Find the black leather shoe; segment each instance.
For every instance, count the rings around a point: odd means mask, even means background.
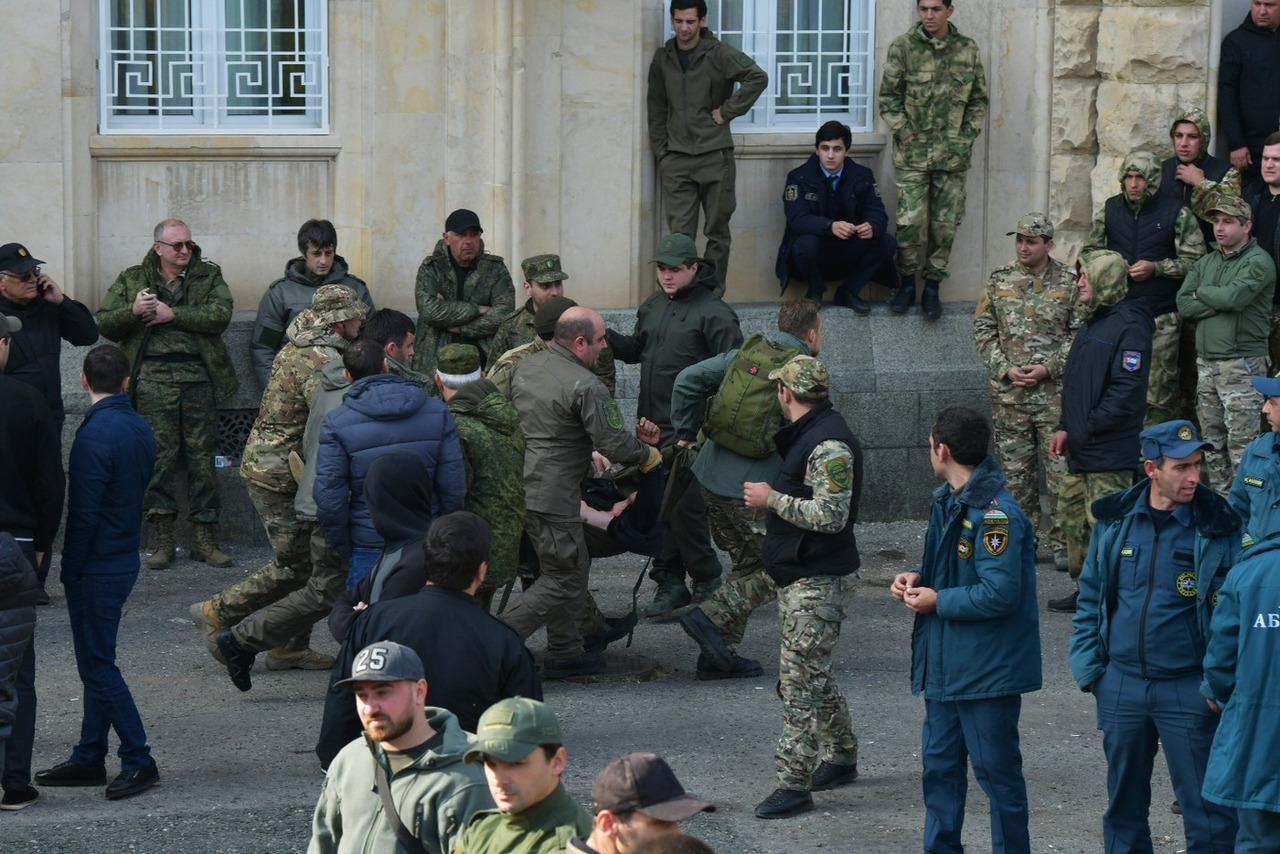
[[[700,608],[694,608],[679,619],[681,627],[700,647],[709,659],[722,671],[727,673],[732,671],[734,662],[733,654],[724,642],[722,633],[710,620]]]
[[[620,617],[606,619],[604,627],[582,638],[585,653],[602,653],[608,645],[627,636],[636,627],[638,620],[638,615],[633,611]]]
[[[840,288],[833,297],[833,304],[838,306],[852,309],[857,314],[867,316],[871,311],[871,306],[859,296],[851,294]]]
[[[856,764],[848,765],[838,764],[822,761],[812,775],[811,791],[825,791],[830,790],[853,783],[859,777]]]
[[[938,288],[926,285],[921,298],[921,309],[923,314],[928,320],[935,321],[939,319],[942,313],[942,305],[940,299]]]
[[[232,682],[241,692],[248,692],[251,688],[251,670],[257,654],[252,651],[244,649],[236,640],[230,629],[223,629],[218,632],[216,637],[217,645],[225,660],[225,666]]]
[[[697,659],[696,680],[701,681],[707,681],[742,678],[755,678],[763,675],[763,668],[760,662],[733,654],[733,667],[728,671],[721,670],[712,658],[705,653],[701,653]]]
[[[156,764],[153,759],[148,766],[138,769],[122,771],[106,788],[106,799],[113,800],[126,798],[140,793],[160,783],[160,777]]]
[[[1064,613],[1075,613],[1077,609],[1078,590],[1063,598],[1054,600],[1050,600],[1047,604],[1047,609],[1050,611]]]
[[[556,680],[597,674],[606,670],[606,662],[600,653],[589,653],[584,651],[580,656],[573,658],[545,658],[543,664],[543,678],[550,680]]]
[[[85,765],[67,761],[48,769],[35,773],[34,782],[41,786],[59,787],[101,786],[106,783],[105,765]]]
[[[774,819],[790,817],[813,810],[815,806],[812,798],[809,792],[787,789],[778,789],[758,805],[755,811],[756,817],[764,819]]]
[[[905,314],[915,302],[916,279],[913,274],[902,278],[901,282],[891,298],[889,306],[891,312],[898,314]]]

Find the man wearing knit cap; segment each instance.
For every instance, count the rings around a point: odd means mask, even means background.
[[[529,342],[504,352],[497,352],[496,361],[491,361],[487,376],[503,393],[509,397],[511,376],[516,364],[528,356],[545,349],[552,338],[556,324],[563,313],[569,308],[577,306],[575,300],[562,296],[553,296],[546,299],[534,312],[531,325],[534,337]],[[615,361],[612,352],[607,349],[602,351],[591,370],[604,384],[610,395],[614,394],[616,383]]]
[[[598,774],[592,792],[594,814],[592,832],[586,839],[576,837],[569,842],[567,851],[589,854],[629,854],[644,840],[682,833],[680,823],[704,811],[714,811],[716,806],[688,794],[666,762],[655,753],[627,753],[613,761]]]

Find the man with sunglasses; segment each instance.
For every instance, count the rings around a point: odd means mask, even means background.
[[[32,387],[42,395],[50,410],[55,440],[60,444],[64,413],[61,390],[60,350],[63,339],[75,346],[92,346],[98,339],[98,331],[90,311],[84,304],[66,296],[57,283],[39,268],[44,262],[36,258],[21,243],[7,243],[0,247],[0,312],[21,321],[21,329],[12,334],[8,363],[3,372]],[[46,551],[36,570],[40,587],[38,604],[47,605],[49,601],[45,588],[51,553]]]
[[[122,271],[108,291],[96,318],[102,335],[118,343],[130,358],[133,404],[155,433],[157,452],[155,470],[144,500],[145,515],[155,529],[154,550],[146,562],[149,569],[165,569],[175,557],[173,526],[177,511],[173,485],[180,454],[187,469],[188,515],[196,531],[189,557],[216,567],[228,567],[232,560],[218,548],[215,538],[220,503],[213,461],[217,432],[216,405],[236,393],[238,384],[222,334],[232,317],[232,298],[219,266],[204,259],[185,222],[169,218],[155,226],[152,247],[141,264]]]

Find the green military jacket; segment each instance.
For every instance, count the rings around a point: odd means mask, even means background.
[[[547,349],[548,343],[535,334],[530,341],[500,352],[495,347],[494,352],[498,354],[487,374],[487,378],[494,383],[505,396],[510,397],[510,383],[512,371],[517,363],[528,356]],[[607,349],[601,352],[596,364],[591,370],[604,384],[610,395],[614,394],[616,386],[616,365],[614,356],[611,350]]]
[[[1267,356],[1271,313],[1277,272],[1269,253],[1251,237],[1238,251],[1227,253],[1218,245],[1191,267],[1178,292],[1177,307],[1181,317],[1196,321],[1195,337],[1197,357],[1209,360],[1220,360]]]
[[[413,369],[432,377],[435,372],[438,347],[451,343],[466,343],[479,347],[482,364],[488,363],[492,339],[504,319],[513,312],[515,305],[514,289],[510,273],[502,258],[483,251],[483,246],[463,284],[459,286],[449,250],[443,240],[438,240],[432,255],[423,260],[418,270],[415,285],[415,296],[418,313]],[[489,306],[489,312],[481,313],[480,306]],[[453,326],[461,330],[457,333],[448,332]]]
[[[312,398],[322,379],[321,369],[344,350],[348,342],[325,325],[320,324],[311,310],[306,309],[293,318],[286,333],[287,342],[274,359],[269,379],[262,396],[260,408],[247,440],[240,468],[241,476],[247,481],[267,490],[284,494],[295,494],[297,486],[289,467],[289,452],[296,452],[305,459],[303,439],[309,416]]]
[[[748,55],[716,39],[709,29],[702,28],[699,42],[692,51],[687,72],[682,68],[674,37],[655,52],[649,69],[647,95],[648,126],[652,151],[659,160],[670,151],[693,155],[734,147],[729,125],[731,120],[747,113],[768,85],[768,74]],[[719,126],[712,120],[711,111],[720,108],[724,124]]]
[[[488,521],[493,534],[493,544],[487,574],[481,589],[499,589],[515,578],[525,509],[523,477],[525,442],[520,426],[519,414],[509,400],[488,380],[482,379],[463,386],[447,403],[456,425],[463,455],[467,484],[465,509]]]
[[[524,481],[527,510],[544,514],[578,517],[582,483],[587,472],[593,448],[615,463],[637,465],[647,462],[651,448],[640,442],[625,426],[618,404],[594,375],[571,352],[552,342],[546,349],[526,357],[516,365],[511,381],[511,398],[519,415],[526,442]]]
[[[1076,270],[1051,257],[1047,267],[1038,278],[1017,262],[996,270],[991,275],[980,297],[973,320],[974,336],[978,352],[990,374],[990,392],[993,403],[1058,406],[1058,386],[1074,336],[1083,319],[1076,310],[1079,294]],[[1007,375],[1011,367],[1042,364],[1049,371],[1049,378],[1030,388],[1015,386]]]
[[[980,132],[988,106],[985,72],[977,44],[950,24],[947,39],[939,41],[928,36],[919,22],[891,43],[885,60],[879,98],[880,114],[892,131],[894,139],[893,161],[895,168],[959,172],[969,169],[972,145]]]
[[[195,248],[185,274],[183,287],[179,290],[176,303],[169,304],[175,313],[172,329],[191,334],[212,384],[216,400],[224,401],[236,393],[239,386],[229,354],[221,336],[231,320],[233,309],[232,297],[218,265],[202,259],[200,247]],[[141,264],[122,271],[110,287],[96,316],[100,334],[121,346],[137,373],[151,330],[131,309],[137,294],[146,287],[156,294],[162,293],[164,283],[158,268],[158,256],[152,248]]]
[[[520,813],[507,814],[495,809],[475,812],[453,850],[454,854],[556,854],[564,850],[571,838],[588,836],[593,828],[591,818],[582,807],[575,803],[561,784],[548,796]]]

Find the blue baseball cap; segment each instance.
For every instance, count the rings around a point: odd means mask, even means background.
[[[1261,376],[1253,376],[1252,381],[1253,387],[1259,392],[1267,397],[1280,396],[1280,375],[1271,377]]]
[[[1140,435],[1141,448],[1144,458],[1151,459],[1162,457],[1181,459],[1189,456],[1198,450],[1215,450],[1213,445],[1201,440],[1193,424],[1186,420],[1173,420],[1145,429]]]

